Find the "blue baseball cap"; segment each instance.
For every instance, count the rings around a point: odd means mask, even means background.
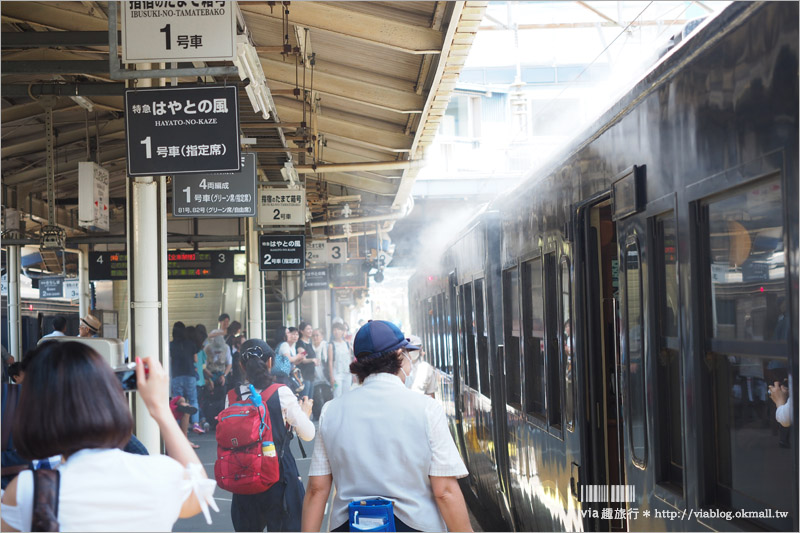
[[[363,360],[377,357],[382,353],[402,348],[410,350],[419,350],[418,346],[411,344],[410,340],[405,338],[401,330],[391,322],[380,320],[370,320],[357,331],[354,341],[354,350],[356,357]]]

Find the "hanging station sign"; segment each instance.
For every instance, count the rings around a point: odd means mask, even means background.
[[[238,90],[236,86],[213,86],[207,87],[140,89],[129,89],[125,91],[125,117],[128,176],[148,176],[189,173],[218,172],[237,172],[241,169],[238,103]]]
[[[260,188],[259,193],[258,224],[262,226],[301,226],[305,225],[306,203],[305,189],[269,188]]]
[[[325,263],[326,245],[327,241],[321,240],[314,240],[307,244],[306,251],[306,260],[311,263]]]
[[[173,180],[172,210],[175,217],[211,218],[216,217],[251,217],[256,215],[256,153],[245,153],[241,155],[242,167],[239,172],[180,175],[174,175]]]
[[[109,231],[109,208],[108,203],[109,171],[93,162],[78,162],[79,182],[79,212],[78,225],[91,231]]]
[[[63,291],[64,277],[60,276],[54,277],[45,277],[38,279],[40,298],[63,298]]]
[[[122,22],[122,63],[144,63],[206,61],[232,61],[236,55],[236,3],[231,1],[193,1],[176,0],[172,1],[123,1]]]
[[[329,284],[328,271],[327,267],[323,267],[319,268],[310,268],[305,270],[304,286],[304,290],[308,291],[321,290],[325,290],[329,289]]]
[[[259,236],[259,268],[263,271],[298,271],[305,270],[305,235],[265,235],[263,234]]]

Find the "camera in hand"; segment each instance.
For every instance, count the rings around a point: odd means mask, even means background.
[[[134,363],[128,363],[114,368],[115,374],[120,381],[123,391],[132,391],[137,389],[137,381],[135,369],[137,365]]]

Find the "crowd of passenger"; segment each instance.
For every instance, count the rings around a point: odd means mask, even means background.
[[[167,455],[151,454],[133,434],[133,418],[119,379],[105,360],[87,344],[50,337],[67,335],[60,320],[54,321],[54,333],[16,363],[3,356],[3,461],[2,530],[115,530],[170,531],[176,520],[203,512],[210,524],[215,481],[208,479],[189,436],[214,431],[219,413],[235,402],[246,402],[261,394],[273,428],[274,448],[280,460],[280,480],[259,494],[232,494],[231,517],[235,531],[319,531],[331,487],[337,486],[328,526],[335,531],[350,531],[349,503],[379,496],[392,502],[392,528],[397,531],[471,530],[457,478],[468,474],[450,435],[442,406],[428,397],[436,394],[435,374],[417,337],[406,338],[392,322],[368,321],[354,335],[341,319],[334,320],[330,335],[308,323],[278,328],[270,343],[248,337],[241,324],[222,313],[215,329],[175,322],[169,347],[169,369],[163,369],[157,358],[134,358],[137,393],[160,429]],[[306,442],[316,438],[306,493],[289,445],[294,434]],[[91,314],[80,323],[96,337],[102,324]]]

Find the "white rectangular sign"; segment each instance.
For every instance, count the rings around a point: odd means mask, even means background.
[[[109,173],[106,169],[92,162],[79,162],[79,226],[92,231],[109,231],[109,207],[108,203]]]
[[[313,263],[325,263],[327,255],[326,245],[326,241],[322,240],[315,240],[308,243],[306,247],[306,260]]]
[[[63,285],[63,297],[72,300],[78,299],[80,296],[80,290],[79,279],[65,279]]]
[[[347,240],[344,241],[330,241],[326,242],[326,262],[331,263],[348,263],[348,257]]]
[[[258,224],[262,226],[301,226],[305,225],[306,203],[305,189],[269,188],[260,188],[258,194]]]
[[[205,61],[232,61],[236,55],[236,1],[212,1],[170,0],[164,1],[123,1],[122,24],[122,63],[143,63]]]

